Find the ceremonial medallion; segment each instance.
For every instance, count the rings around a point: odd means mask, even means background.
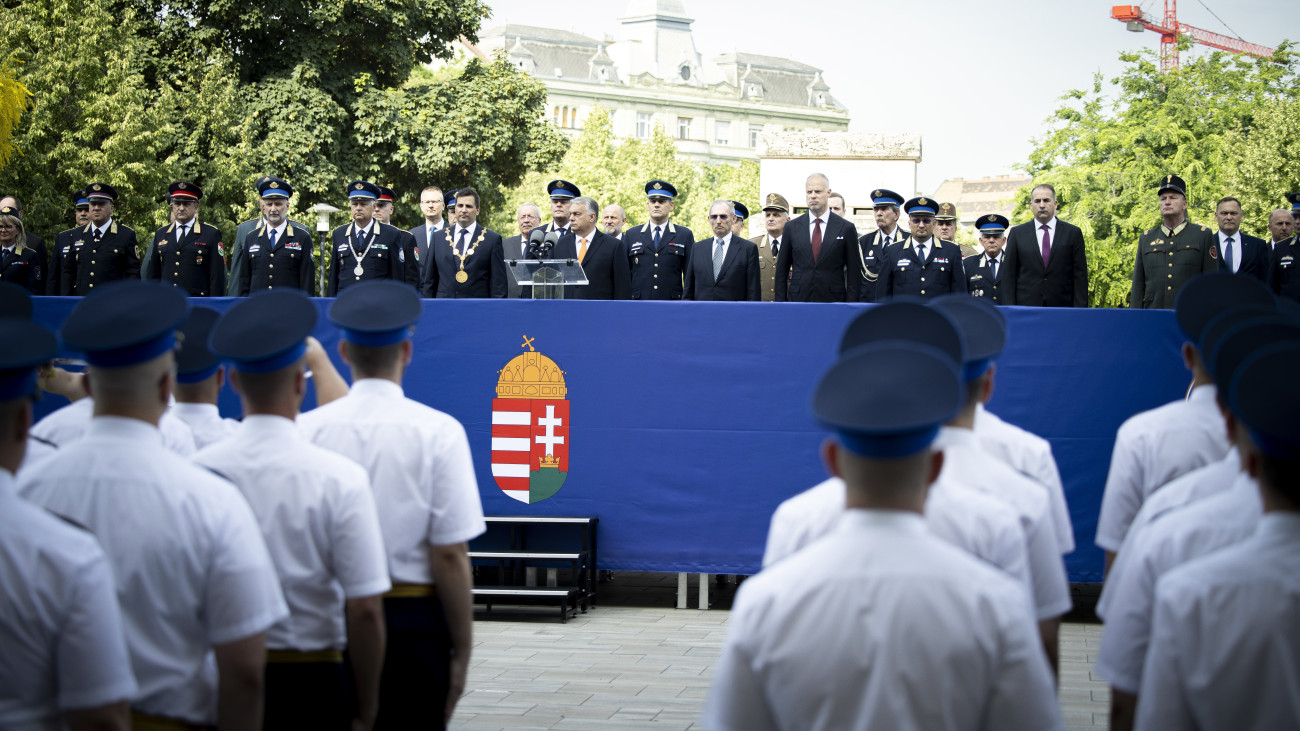
[[[458,283],[464,283],[468,281],[468,275],[465,271],[461,270],[456,273],[455,278]]]
[[[355,276],[359,278],[363,273],[363,267],[359,264],[354,267],[353,271]]]

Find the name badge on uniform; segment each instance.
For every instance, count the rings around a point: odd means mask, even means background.
[[[260,249],[260,245],[256,245],[249,246],[248,251],[250,253],[257,253]]]

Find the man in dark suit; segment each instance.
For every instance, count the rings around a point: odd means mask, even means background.
[[[1005,233],[1010,224],[1007,218],[997,214],[990,214],[977,219],[976,226],[984,252],[965,258],[963,262],[964,271],[967,278],[967,288],[972,296],[991,299],[995,304],[1001,305],[1005,304],[1002,287],[1004,262]]]
[[[64,254],[62,265],[60,295],[87,295],[96,287],[121,279],[138,279],[140,267],[136,234],[131,228],[117,223],[112,217],[117,191],[108,183],[93,183],[87,187],[89,206],[90,222],[73,237],[70,255]]]
[[[805,191],[808,213],[795,218],[786,224],[776,265],[774,291],[776,301],[827,302],[857,301],[859,297],[859,281],[858,262],[852,251],[857,241],[856,230],[851,223],[828,210],[829,181],[824,174],[816,173],[807,178]]]
[[[1221,256],[1221,266],[1224,270],[1251,276],[1262,281],[1266,281],[1269,260],[1265,253],[1268,245],[1261,239],[1242,233],[1240,229],[1243,214],[1239,200],[1233,197],[1224,197],[1217,203],[1215,215],[1219,230],[1217,234]]]
[[[684,299],[702,301],[761,301],[760,271],[757,245],[734,233],[732,226],[734,215],[734,201],[718,200],[711,206],[708,219],[715,236],[695,242],[685,275]]]
[[[292,188],[285,180],[272,176],[260,176],[253,185],[259,196],[260,217],[243,222],[238,225],[229,253],[226,257],[229,267],[229,273],[227,285],[228,293],[232,296],[236,296],[235,289],[239,282],[248,279],[240,268],[245,263],[251,261],[251,257],[240,255],[248,239],[264,232],[265,227],[279,228],[286,220],[295,231],[295,236],[300,234],[304,237],[301,241],[312,242],[312,232],[306,225],[288,218],[289,200]]]
[[[857,244],[857,260],[855,264],[860,280],[859,302],[876,302],[876,287],[880,273],[880,262],[886,248],[894,243],[906,240],[908,233],[897,225],[901,207],[904,201],[903,197],[896,192],[886,189],[877,189],[872,192],[875,219],[877,229],[859,238]]]
[[[231,296],[246,296],[253,292],[284,287],[299,289],[311,295],[316,291],[316,268],[313,259],[313,247],[311,233],[305,227],[286,218],[288,200],[294,191],[288,181],[268,177],[261,180],[258,187],[263,223],[247,235],[244,246],[240,246],[231,265],[232,276],[239,275],[239,280],[231,282],[229,289]]]
[[[907,201],[902,207],[909,217],[911,238],[887,246],[881,259],[879,279],[875,296],[878,301],[900,295],[909,295],[928,299],[953,292],[967,292],[960,248],[954,243],[940,240],[933,235],[938,204],[931,199],[919,197]]]
[[[631,277],[631,298],[639,300],[679,300],[683,298],[684,279],[693,242],[693,231],[669,220],[675,208],[676,187],[664,180],[653,180],[645,183],[649,220],[641,226],[627,231],[623,244],[627,253]]]
[[[443,192],[438,186],[428,186],[420,193],[420,208],[425,221],[420,225],[408,231],[415,237],[418,261],[422,263],[427,259],[430,241],[436,241],[446,224],[443,215],[447,205]]]
[[[374,218],[375,203],[380,193],[378,186],[366,181],[354,181],[348,184],[349,207],[353,223],[334,229],[331,238],[333,249],[326,282],[326,296],[333,297],[347,287],[362,281],[378,279],[391,279],[401,282],[407,282],[406,263],[400,253],[402,244],[396,228],[382,224]]]
[[[631,282],[628,257],[623,244],[599,231],[596,225],[599,207],[595,200],[587,197],[573,198],[567,222],[572,232],[560,239],[552,253],[553,259],[578,259],[590,284],[565,288],[565,298],[596,300],[623,300],[631,298]]]
[[[156,230],[148,250],[144,278],[165,282],[181,288],[191,297],[217,297],[226,295],[226,267],[223,255],[223,242],[221,233],[212,225],[203,223],[197,219],[198,206],[203,194],[200,187],[189,181],[176,181],[169,186],[168,194],[173,222]]]
[[[1087,262],[1082,232],[1078,227],[1059,220],[1056,215],[1058,205],[1054,186],[1042,183],[1032,189],[1030,205],[1034,220],[1012,227],[1009,232],[1006,251],[1002,290],[1007,305],[1062,307],[1087,307],[1089,303]]]
[[[49,267],[46,273],[45,292],[46,296],[56,296],[60,294],[61,273],[63,268],[63,257],[65,253],[70,254],[74,238],[89,222],[89,202],[85,188],[73,192],[72,199],[74,206],[75,226],[56,235],[53,249],[50,253],[50,260]]]
[[[530,232],[540,224],[540,209],[535,203],[524,203],[517,209],[516,216],[519,234],[503,240],[503,255],[506,262],[513,260],[526,260],[534,258],[528,255]],[[531,287],[524,287],[516,283],[507,262],[507,298],[532,298]]]
[[[455,223],[446,227],[442,239],[431,242],[431,252],[425,264],[421,291],[424,297],[453,298],[506,298],[508,291],[507,279],[510,275],[506,270],[502,237],[477,223],[480,207],[480,196],[473,188],[464,188],[455,192]]]
[[[763,235],[749,239],[757,245],[762,293],[762,300],[769,302],[774,301],[774,275],[776,259],[780,251],[785,224],[789,221],[790,208],[787,200],[779,194],[771,193],[766,196],[763,208],[765,231]]]
[[[418,290],[420,286],[422,273],[421,261],[415,235],[408,230],[396,229],[401,245],[398,251],[398,258],[404,266],[405,282]],[[391,227],[391,218],[394,208],[394,203],[397,196],[393,189],[383,186],[377,186],[380,194],[376,202],[374,218],[383,225]]]

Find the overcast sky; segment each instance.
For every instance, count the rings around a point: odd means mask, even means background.
[[[1024,162],[1063,94],[1073,88],[1090,88],[1094,72],[1111,79],[1120,71],[1119,52],[1159,48],[1159,36],[1152,32],[1132,33],[1110,16],[1112,3],[1105,0],[935,0],[925,3],[831,0],[819,3],[761,0],[740,3],[711,0],[683,0],[687,14],[696,20],[692,26],[697,49],[705,59],[736,51],[786,57],[821,68],[833,95],[850,111],[851,131],[921,133],[923,149],[919,183],[922,191],[933,191],[947,177],[975,178],[1015,172],[1014,166]],[[1200,0],[1183,0],[1178,6],[1180,22],[1232,36],[1211,10],[1247,41],[1274,48],[1283,39],[1300,39],[1300,3],[1290,0]],[[487,0],[494,12],[483,27],[512,23],[573,30],[595,38],[617,35],[626,0],[555,5],[534,0]],[[1162,12],[1163,0],[1145,0],[1142,7],[1158,17]],[[817,15],[791,11],[819,7]]]

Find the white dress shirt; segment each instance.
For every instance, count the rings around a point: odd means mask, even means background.
[[[1233,240],[1232,251],[1231,272],[1236,273],[1239,269],[1241,264],[1242,254],[1242,236],[1240,231],[1230,236]],[[1225,241],[1230,237],[1220,230],[1216,233],[1219,243],[1219,252],[1226,257]]]
[[[808,213],[809,219],[808,223],[809,241],[811,244],[815,227],[815,222],[820,221],[820,230],[823,244],[826,244],[827,226],[829,219],[830,212],[828,208],[825,212],[819,216],[814,216],[810,210]]]
[[[18,469],[18,473],[21,475],[26,468],[57,452],[57,448],[48,442],[34,437],[29,433],[27,443],[27,447],[23,460]]]
[[[1241,543],[1171,571],[1158,582],[1151,645],[1146,658],[1136,728],[1153,730],[1232,729],[1239,731],[1268,731],[1300,728],[1300,632],[1296,631],[1300,608],[1300,513],[1272,512],[1262,516],[1256,533]]]
[[[929,534],[920,515],[890,511],[848,510],[831,534],[745,582],[737,594],[726,638],[703,714],[704,723],[714,731],[784,729],[841,731],[854,729],[965,730],[1059,729],[1063,727],[1052,679],[1022,587],[1006,576]]]
[[[112,571],[96,538],[18,497],[12,474],[0,468],[0,586],[0,695],[0,729],[59,731],[64,728],[62,712],[103,706],[132,699],[137,693],[124,636]]]
[[[1043,226],[1047,226],[1049,235],[1049,256],[1056,243],[1056,231],[1058,220],[1055,216],[1045,224],[1040,223],[1035,217],[1032,222],[1034,226],[1035,240],[1041,257]]]
[[[276,227],[266,227],[265,234],[269,243],[272,239],[271,235],[274,231],[274,241],[276,245],[282,244],[284,240],[284,235],[288,227],[287,219]]]
[[[96,536],[113,569],[130,658],[140,690],[131,705],[142,712],[204,725],[216,722],[217,674],[210,649],[261,633],[288,615],[274,568],[247,502],[231,484],[187,459],[162,448],[160,433],[151,425],[133,418],[95,417],[86,436],[24,473],[19,486],[20,494],[40,506],[84,526]]]
[[[346,648],[344,600],[385,593],[390,587],[383,541],[367,474],[359,464],[307,441],[292,420],[277,416],[249,415],[230,438],[200,451],[193,459],[230,479],[249,502],[274,563],[291,615],[268,630],[266,644],[269,649],[309,651]]]
[[[92,397],[86,396],[45,416],[32,427],[31,433],[61,448],[75,442],[86,434],[94,417]],[[158,425],[164,446],[183,456],[191,456],[196,450],[195,439],[188,425],[173,413],[174,401],[164,413]]]
[[[239,425],[239,421],[221,417],[217,406],[213,404],[175,402],[169,411],[190,427],[196,448],[200,449],[229,437]]]
[[[388,558],[388,572],[393,583],[436,584],[430,563],[428,546],[459,544],[482,534],[486,529],[467,437],[463,426],[449,415],[404,397],[402,387],[385,379],[363,379],[355,382],[346,396],[300,415],[297,423],[311,442],[343,455],[362,465],[370,477]]]
[[[1048,490],[1049,506],[1054,532],[1062,555],[1073,552],[1075,545],[1072,523],[1059,470],[1048,441],[1041,437],[1006,421],[984,408],[983,404],[977,404],[973,430],[989,453],[1043,485]]]
[[[1107,551],[1116,552],[1121,546],[1130,524],[1147,497],[1171,480],[1224,457],[1229,449],[1226,427],[1216,402],[1214,385],[1208,384],[1196,387],[1187,399],[1178,401],[1135,415],[1124,422],[1118,430],[1098,520],[1096,544]]]
[[[1242,472],[1229,490],[1197,502],[1151,525],[1129,549],[1132,553],[1123,572],[1114,588],[1095,668],[1113,687],[1128,693],[1138,693],[1142,684],[1142,670],[1150,639],[1156,586],[1159,579],[1173,569],[1199,557],[1244,540],[1256,530],[1263,511],[1257,483]]]

